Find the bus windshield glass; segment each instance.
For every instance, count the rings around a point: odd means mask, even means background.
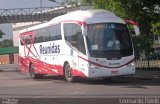
[[[89,50],[91,57],[97,57],[112,59],[119,58],[132,55],[133,54],[132,43],[131,39],[127,26],[125,24],[115,23],[101,23],[97,24],[89,24],[87,27],[87,42]]]

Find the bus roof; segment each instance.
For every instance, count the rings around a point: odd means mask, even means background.
[[[88,10],[82,11],[84,10],[81,10],[77,11],[71,12],[61,16],[55,18],[50,21],[53,22],[57,21],[57,22],[70,20],[81,21],[86,22],[87,24],[107,22],[113,22],[124,23],[124,21],[118,17],[113,13],[105,10]]]
[[[85,22],[87,24],[101,23],[110,22],[118,23],[122,23],[126,24],[125,23],[121,18],[117,17],[114,13],[104,10],[80,10],[72,12],[71,12],[61,16],[55,17],[57,18],[54,18],[51,20],[49,22],[38,25],[31,27],[28,28],[21,31],[20,33],[23,33],[28,31],[32,31],[43,27],[50,26],[50,25],[59,23],[69,21],[78,21]]]

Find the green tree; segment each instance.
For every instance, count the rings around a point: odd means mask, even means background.
[[[78,3],[78,1],[76,0],[63,0],[62,3],[63,4],[68,5],[73,4],[73,5]]]
[[[3,36],[4,35],[5,35],[0,29],[0,40]],[[0,41],[0,43],[0,49],[2,46]]]
[[[96,8],[99,9],[105,9],[113,12],[118,16],[124,19],[130,19],[138,22],[140,29],[141,34],[142,36],[133,37],[134,44],[135,50],[135,54],[140,55],[145,54],[147,57],[148,58],[150,53],[153,51],[152,45],[153,43],[153,34],[160,34],[160,0],[147,0],[149,1],[143,0],[82,0],[85,5],[91,5]]]
[[[134,57],[138,60],[139,59],[147,59],[150,53],[154,51],[152,48],[152,43],[153,45],[152,41],[153,43],[152,38],[148,38],[148,36],[144,35],[138,35],[140,36],[136,36],[132,37],[133,43],[135,54],[136,57]]]
[[[13,41],[9,39],[6,39],[0,42],[0,46],[1,48],[8,47],[13,47]]]
[[[139,24],[141,31],[142,34],[147,34],[153,32],[151,31],[152,27],[152,22],[158,22],[160,21],[159,16],[160,18],[160,0],[148,0],[150,1],[142,0],[83,0],[84,5],[85,4],[88,4],[94,6],[96,8],[101,9],[105,9],[113,12],[117,15],[124,19],[129,19],[137,21]]]
[[[3,35],[5,35],[0,29],[0,37],[1,39]]]
[[[155,22],[157,23],[152,23],[152,30],[150,30],[154,33],[153,34],[160,36],[160,22]]]

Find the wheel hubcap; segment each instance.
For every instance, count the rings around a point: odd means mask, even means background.
[[[30,74],[33,78],[34,75],[34,71],[33,64],[31,67]]]
[[[67,69],[66,72],[66,76],[67,78],[71,78],[72,77],[71,68],[69,66],[65,69]]]

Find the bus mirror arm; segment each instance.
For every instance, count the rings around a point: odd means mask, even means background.
[[[85,30],[81,33],[85,36],[87,36],[87,29],[84,29]]]

